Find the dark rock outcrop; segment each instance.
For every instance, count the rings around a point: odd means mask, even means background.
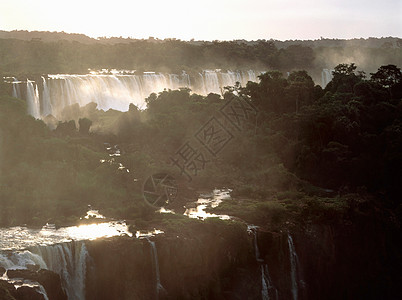
[[[23,287],[19,287],[14,294],[16,299],[19,300],[45,300],[44,296],[37,291],[37,290],[31,287],[25,286],[21,286]]]
[[[16,298],[12,295],[15,295],[16,291],[15,287],[10,283],[6,282],[8,281],[0,280],[0,300],[16,300]]]
[[[16,289],[14,285],[6,281],[2,280],[0,280],[0,300],[45,300],[44,296],[40,293],[39,292],[36,288],[28,286],[22,286],[17,289]]]
[[[261,277],[258,265],[255,259],[252,240],[247,234],[245,226],[229,225],[224,225],[218,222],[210,222],[191,229],[188,235],[179,236],[166,234],[150,238],[155,244],[157,248],[161,287],[157,288],[155,269],[150,243],[145,239],[140,240],[126,237],[114,238],[90,241],[86,243],[91,259],[87,269],[86,300],[119,299],[259,299],[261,295]]]
[[[402,254],[394,252],[399,248],[397,234],[374,223],[361,221],[354,224],[343,225],[337,224],[311,224],[307,227],[294,230],[292,234],[297,255],[297,275],[298,299],[390,299],[397,299],[399,294],[398,282],[402,278],[400,269],[402,260]],[[258,243],[261,256],[268,265],[271,279],[278,291],[279,299],[292,299],[291,288],[291,272],[290,257],[287,233],[274,233],[266,231],[258,231]]]
[[[62,288],[61,284],[61,280],[59,275],[51,271],[42,269],[36,272],[31,270],[23,269],[25,270],[8,270],[7,274],[9,278],[19,278],[31,280],[40,283],[45,289],[48,296],[50,300],[67,300],[66,294]]]

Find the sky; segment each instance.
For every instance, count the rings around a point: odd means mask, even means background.
[[[296,39],[343,38],[394,37],[402,37],[402,0],[296,0],[203,0],[199,1],[183,0],[96,0],[71,0],[67,1],[49,0],[0,0],[0,30],[59,31],[70,33],[82,33],[92,37],[104,37],[117,36],[137,38],[175,38],[185,40],[225,40],[244,39],[248,40],[267,39],[287,40]]]

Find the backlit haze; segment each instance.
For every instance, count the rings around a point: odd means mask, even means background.
[[[385,37],[387,36],[402,37],[402,1],[398,0],[369,1],[355,0],[326,0],[322,1],[310,0],[301,1],[291,0],[214,0],[192,1],[177,0],[131,1],[118,0],[112,1],[90,1],[74,0],[66,1],[42,0],[38,1],[14,0],[0,2],[0,30],[59,31],[70,33],[82,33],[92,37],[104,37],[117,36],[137,38],[146,38],[150,36],[158,38],[174,38],[189,40],[193,38],[197,40],[272,39],[284,40],[290,39],[349,38]]]

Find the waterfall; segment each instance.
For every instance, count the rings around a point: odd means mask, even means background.
[[[42,76],[43,87],[42,104],[43,109],[42,116],[46,116],[52,113],[52,106],[50,100],[49,88],[48,90],[46,79]]]
[[[4,253],[0,253],[0,266],[4,267],[6,270],[11,269],[26,269],[28,265],[38,265],[42,268],[47,268],[46,264],[41,256],[37,254],[31,252],[27,250],[22,251],[9,253],[9,256]]]
[[[253,225],[248,225],[248,232],[252,234],[253,234],[253,240],[255,252],[256,259],[258,262],[262,262],[264,261],[260,258],[260,254],[257,241],[257,231],[258,227]]]
[[[156,285],[156,291],[157,299],[159,298],[159,294],[161,290],[162,292],[164,289],[160,281],[160,275],[158,259],[157,251],[156,247],[155,242],[151,241],[148,237],[146,238],[149,243],[151,247],[151,253],[153,266],[155,271]]]
[[[0,253],[0,266],[7,270],[12,269],[26,269],[30,265],[37,265],[41,268],[47,268],[46,264],[40,255],[35,254],[27,250],[17,252],[9,252],[8,255],[5,253]],[[42,285],[36,282],[29,280],[18,280],[18,284],[23,286],[26,285],[32,288],[35,288],[39,294],[43,295],[45,300],[49,300],[46,291]],[[6,280],[12,283],[16,280],[9,279],[6,272],[4,275],[0,273],[0,277],[2,280]]]
[[[262,287],[262,300],[268,300],[270,299],[269,294],[274,295],[275,300],[279,299],[278,291],[274,286],[271,279],[269,274],[268,265],[266,264],[262,264],[261,267]]]
[[[332,75],[333,70],[327,69],[323,69],[322,72],[322,88],[325,88],[328,83],[333,79],[333,73]]]
[[[12,86],[12,96],[16,98],[21,98],[21,95],[19,83],[20,83],[17,79],[13,77]]]
[[[288,234],[288,241],[290,258],[291,274],[290,272],[291,278],[291,284],[293,299],[296,300],[298,299],[298,293],[297,274],[297,256],[294,245],[292,237]]]
[[[247,70],[248,77],[248,81],[257,82],[257,76],[255,72],[256,71],[250,70],[248,72]]]
[[[268,268],[268,264],[263,264],[264,260],[260,258],[260,252],[258,247],[257,238],[257,232],[258,226],[252,225],[248,225],[248,232],[252,234],[253,234],[253,238],[255,253],[256,258],[257,262],[261,263],[260,267],[261,271],[261,294],[262,300],[269,300],[270,298],[270,294],[275,296],[275,299],[278,300],[278,292],[274,285],[273,284],[269,274]]]
[[[89,255],[84,242],[74,242],[60,244],[49,246],[36,246],[31,250],[42,257],[46,265],[46,268],[60,275],[63,288],[64,288],[69,300],[85,300],[85,288],[86,262]]]
[[[35,88],[32,81],[27,80],[27,99],[28,113],[34,117],[35,118],[40,118],[40,101],[39,96],[38,87],[35,83]]]
[[[49,299],[47,295],[46,291],[42,285],[40,283],[38,286],[39,292],[42,296],[43,294],[44,300],[49,300]]]
[[[39,96],[38,87],[35,83],[35,87],[34,88],[33,81],[27,80],[27,97],[28,113],[32,116],[37,119],[40,118],[40,107]]]
[[[266,275],[265,277],[265,272],[264,265],[261,265],[261,269],[262,287],[261,293],[262,295],[262,300],[267,300],[271,299],[269,297],[268,287],[269,289],[269,280],[268,282]]]
[[[248,81],[257,81],[256,71],[250,70],[245,72],[235,71],[205,70],[192,79],[183,70],[182,74],[167,74],[151,72],[145,72],[141,75],[113,74],[109,75],[101,74],[73,75],[49,75],[42,78],[41,91],[38,90],[38,85],[27,79],[27,87],[26,100],[28,104],[28,113],[37,118],[51,114],[58,118],[65,107],[76,103],[83,106],[95,101],[99,109],[106,110],[113,109],[127,112],[130,102],[143,109],[146,105],[145,100],[151,93],[159,93],[166,89],[190,88],[194,93],[205,95],[212,93],[222,94],[224,86],[234,86],[237,81],[244,87]],[[21,96],[18,90],[18,84],[13,82],[13,96]]]
[[[221,94],[221,90],[222,86],[219,84],[218,73],[214,71],[204,71],[203,77],[204,87],[204,91],[202,94],[212,93]]]

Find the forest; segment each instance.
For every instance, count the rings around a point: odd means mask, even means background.
[[[83,35],[78,35],[44,32],[30,32],[18,31],[0,33],[0,75],[20,78],[32,74],[87,73],[89,69],[121,69],[143,71],[151,71],[179,73],[184,70],[189,73],[211,68],[232,69],[279,70],[283,72],[289,72],[293,70],[307,70],[313,78],[320,78],[322,68],[332,69],[339,63],[354,63],[367,72],[375,72],[379,66],[387,64],[398,65],[402,59],[400,39],[392,38],[358,40],[335,40],[325,39],[314,41],[287,41],[283,42],[270,40],[247,41],[243,40],[225,41],[183,41],[175,39],[160,40],[152,38],[142,40],[115,38],[91,39]]]
[[[353,64],[341,64],[335,67],[333,80],[323,89],[315,83],[306,71],[293,71],[286,79],[279,70],[260,74],[258,83],[250,82],[245,86],[226,87],[224,95],[211,94],[204,96],[191,93],[189,89],[171,90],[151,95],[146,99],[147,108],[141,111],[133,104],[127,112],[98,110],[93,102],[82,108],[77,104],[66,108],[66,115],[75,115],[75,120],[59,122],[55,130],[50,130],[42,120],[36,120],[27,114],[25,101],[3,95],[0,104],[1,151],[0,155],[2,208],[0,218],[2,226],[23,224],[40,225],[49,221],[60,225],[75,224],[89,203],[116,218],[151,220],[155,217],[152,208],[147,206],[142,197],[142,184],[149,175],[163,169],[174,175],[181,184],[179,199],[171,205],[177,208],[184,204],[192,189],[207,189],[216,186],[228,186],[234,189],[234,196],[250,199],[233,206],[222,205],[218,208],[265,226],[274,221],[277,226],[283,226],[286,221],[308,221],[299,217],[305,213],[314,216],[315,210],[325,215],[324,222],[337,221],[340,213],[344,218],[355,209],[378,209],[397,224],[401,221],[401,193],[400,189],[402,165],[401,120],[402,77],[400,69],[394,65],[381,66],[378,71],[367,76]],[[172,163],[172,159],[186,142],[194,143],[200,129],[205,127],[212,115],[224,125],[231,139],[216,155],[204,154],[204,162],[196,168],[180,167]],[[232,103],[248,105],[249,116],[237,115],[242,120],[237,125],[226,121],[223,117]],[[110,159],[103,143],[118,144],[124,154]],[[117,169],[118,162],[131,171]],[[11,88],[3,82],[3,93]],[[282,204],[277,200],[287,200]]]
[[[19,228],[40,229],[46,224],[54,224],[55,229],[102,221],[83,218],[90,207],[96,209],[109,220],[124,220],[132,234],[159,229],[166,233],[156,237],[142,239],[123,237],[85,241],[91,257],[85,282],[86,299],[130,298],[136,293],[146,299],[155,292],[154,271],[155,263],[149,254],[158,246],[162,282],[170,294],[166,299],[219,299],[225,292],[228,300],[234,295],[258,299],[273,295],[273,285],[264,292],[264,281],[269,271],[282,299],[397,299],[400,292],[402,257],[401,225],[402,219],[402,83],[400,39],[370,39],[363,41],[320,40],[300,43],[296,41],[205,41],[106,39],[94,40],[81,36],[51,34],[34,38],[21,32],[13,36],[2,36],[0,31],[0,75],[5,78],[0,83],[0,228]],[[104,68],[155,72],[196,73],[206,69],[239,70],[262,70],[256,82],[224,87],[221,94],[199,95],[187,88],[152,93],[145,98],[146,108],[130,104],[128,111],[101,110],[94,101],[82,107],[76,103],[63,108],[61,121],[49,114],[38,120],[28,114],[28,101],[12,97],[13,86],[8,77],[35,78],[57,73],[83,74]],[[189,218],[182,213],[203,193],[219,188],[230,189],[230,198],[207,212],[232,216],[230,221],[213,218],[204,221]],[[148,202],[144,192],[147,180],[154,174],[169,174],[177,183],[177,193],[164,207],[176,213],[164,213]],[[324,67],[332,70],[333,78],[324,88],[316,83]],[[293,278],[292,253],[296,253],[291,236],[297,248],[300,280]],[[81,242],[72,240],[70,245],[73,253]],[[165,299],[156,282],[157,299]],[[170,275],[175,272],[180,275],[180,282]],[[0,299],[6,287],[0,285]],[[292,291],[294,281],[300,290]],[[111,271],[116,278],[107,277]]]

